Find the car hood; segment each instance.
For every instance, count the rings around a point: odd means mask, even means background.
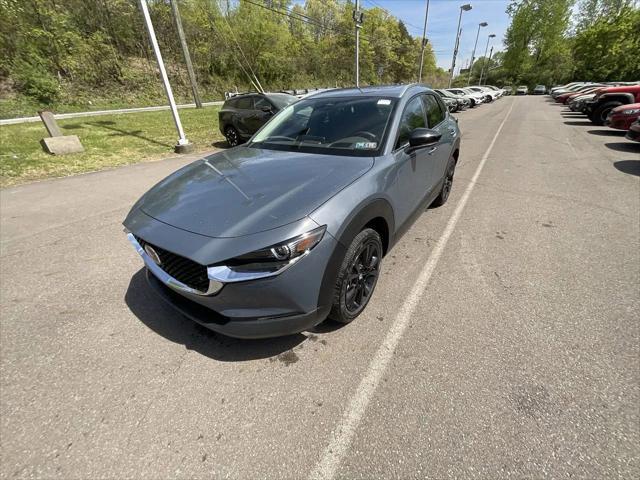
[[[184,167],[160,182],[144,195],[136,206],[149,216],[177,228],[211,237],[237,237],[273,229],[301,219],[370,169],[375,161],[372,157],[358,157],[288,152],[241,147],[208,156]]]
[[[633,104],[627,104],[619,106],[613,109],[612,112],[614,114],[618,114],[626,110],[636,109],[640,109],[640,103],[635,103]],[[636,114],[632,114],[634,115],[638,115],[637,112]]]

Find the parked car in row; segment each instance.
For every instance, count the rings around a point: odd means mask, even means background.
[[[538,84],[540,85],[536,85],[533,91],[533,95],[544,95],[546,92],[546,86],[544,85]]]
[[[235,146],[247,140],[278,112],[299,99],[295,96],[284,93],[250,93],[232,96],[226,100],[218,113],[220,131],[225,137],[230,146]]]
[[[638,122],[640,118],[640,82],[573,82],[567,85],[553,88],[550,93],[557,103],[565,103],[571,111],[585,114],[595,125],[605,125],[611,128],[620,130],[627,131],[626,138],[636,141],[640,141],[640,129]]]
[[[603,125],[610,111],[619,106],[624,105],[629,105],[635,103],[640,103],[640,84],[628,85],[604,88],[598,91],[592,100],[585,102],[585,112],[593,123],[597,125]]]
[[[605,125],[611,128],[618,129],[626,131],[630,129],[631,125],[640,117],[640,103],[618,106],[610,111],[605,121]]]
[[[633,141],[640,142],[640,119],[638,119],[631,125],[625,137],[626,138]]]
[[[448,106],[451,105],[449,111],[453,113],[464,110],[470,106],[470,101],[464,97],[443,89],[434,89],[442,98]]]
[[[462,87],[458,88],[451,88],[446,90],[455,94],[460,95],[466,98],[470,101],[470,106],[472,108],[485,102],[485,98],[482,94],[470,89],[471,88],[465,88]]]
[[[469,89],[482,95],[484,101],[487,103],[491,102],[501,96],[497,91],[489,88],[485,86],[473,86],[468,88]]]
[[[601,88],[605,88],[608,86],[601,84],[590,84],[579,87],[576,91],[570,92],[566,92],[556,96],[555,99],[556,103],[560,103],[567,104],[569,100],[577,96],[595,92]]]
[[[414,218],[430,205],[443,205],[449,198],[460,153],[461,133],[456,120],[447,111],[440,95],[421,84],[329,90],[286,104],[245,144],[196,160],[158,183],[137,201],[123,222],[128,240],[142,258],[147,270],[147,279],[160,298],[191,319],[212,330],[232,337],[255,338],[285,335],[308,330],[329,317],[338,322],[350,323],[363,311],[374,294],[383,260]],[[256,103],[270,96],[245,96],[256,111]]]
[[[524,85],[520,85],[516,90],[515,96],[516,95],[528,95],[528,86]]]

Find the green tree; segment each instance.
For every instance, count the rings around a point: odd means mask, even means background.
[[[621,10],[615,15],[601,17],[587,27],[577,32],[573,42],[573,56],[575,64],[574,78],[591,79],[601,81],[634,81],[640,79],[640,54],[640,10],[628,7]]]

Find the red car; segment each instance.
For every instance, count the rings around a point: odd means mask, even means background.
[[[556,97],[555,101],[558,103],[566,104],[574,97],[590,93],[595,92],[600,89],[607,87],[603,85],[597,84],[595,85],[587,85],[577,90],[578,91],[567,92]]]
[[[597,125],[603,125],[609,112],[613,109],[619,106],[640,103],[640,84],[634,84],[602,89],[596,95],[593,100],[587,102],[585,112],[593,123]]]
[[[640,103],[633,103],[635,104],[630,104],[619,106],[611,110],[607,117],[605,124],[611,128],[623,130],[629,130],[631,126],[640,116]]]

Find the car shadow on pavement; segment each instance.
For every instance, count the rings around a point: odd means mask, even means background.
[[[605,143],[605,146],[613,150],[621,152],[630,153],[640,153],[640,143],[628,142],[611,142],[609,143]]]
[[[604,130],[590,130],[586,132],[588,133],[600,136],[622,137],[624,137],[626,133],[626,131],[613,129],[606,130],[602,129]]]
[[[565,125],[576,126],[593,126],[593,123],[588,120],[584,121],[565,121],[564,123]]]
[[[219,361],[228,362],[247,361],[274,357],[290,350],[307,339],[306,335],[300,334],[270,339],[252,340],[235,339],[218,334],[200,325],[184,316],[163,301],[152,289],[147,282],[144,268],[133,275],[125,295],[125,302],[133,314],[150,329],[172,342],[184,345],[187,349],[195,351],[205,356]]]
[[[618,161],[613,164],[615,168],[624,173],[633,175],[640,176],[640,160],[621,160],[623,161]]]
[[[229,149],[230,147],[227,141],[225,140],[221,140],[223,141],[215,141],[211,143],[211,146],[222,149]]]

